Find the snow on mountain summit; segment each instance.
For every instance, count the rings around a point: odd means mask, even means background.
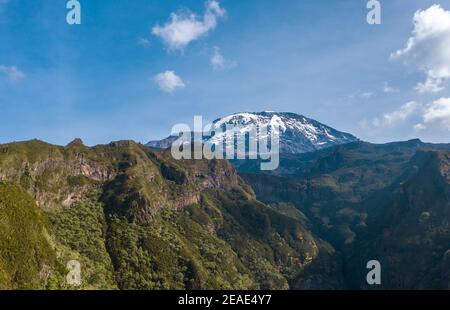
[[[350,134],[338,131],[332,128],[307,117],[293,113],[282,113],[268,111],[256,113],[246,112],[234,114],[217,119],[213,123],[213,128],[226,128],[227,125],[238,125],[242,132],[248,132],[255,127],[263,128],[272,125],[277,125],[280,131],[280,151],[283,153],[289,153],[293,154],[310,152],[337,145],[358,141],[358,139]],[[170,147],[171,143],[177,139],[174,137],[170,137],[160,141],[153,141],[148,143],[147,146],[158,148],[165,148]],[[217,134],[211,138],[205,138],[205,140],[213,139],[219,141],[227,132]]]
[[[242,127],[244,131],[249,129],[252,126],[266,127],[272,125],[277,125],[280,129],[280,144],[281,152],[288,153],[302,153],[314,151],[336,145],[349,143],[359,140],[351,134],[341,132],[304,116],[293,113],[282,113],[267,111],[258,113],[238,113],[218,119],[212,123],[217,127],[229,124],[232,125],[238,125]]]

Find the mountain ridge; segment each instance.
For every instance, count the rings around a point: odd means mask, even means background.
[[[310,118],[290,112],[246,112],[236,113],[214,120],[211,126],[217,130],[215,135],[211,137],[204,137],[203,142],[212,142],[217,145],[223,143],[227,134],[225,126],[232,125],[240,126],[239,130],[245,134],[256,128],[264,128],[271,125],[277,125],[280,129],[280,152],[292,154],[311,152],[338,145],[359,141],[359,139],[348,133],[342,132],[330,127]],[[163,140],[147,142],[146,146],[163,149],[169,148],[178,137],[174,136],[170,136]],[[219,128],[225,131],[220,133]]]
[[[36,140],[0,145],[0,209],[7,207],[11,214],[0,214],[0,244],[7,246],[0,248],[0,280],[5,279],[4,289],[72,289],[65,281],[65,264],[73,259],[78,260],[82,267],[82,289],[239,289],[340,288],[344,285],[334,271],[340,271],[340,255],[326,242],[310,233],[305,220],[284,214],[256,200],[252,189],[240,178],[232,165],[224,160],[174,160],[169,151],[156,151],[132,141],[118,141],[86,148],[79,140],[66,146],[55,146]],[[16,275],[30,275],[15,282],[7,267],[15,262],[7,260],[12,255],[20,255],[21,248],[14,247],[17,243],[26,244],[26,238],[13,232],[26,230],[24,226],[31,222],[41,230],[45,228],[40,219],[41,215],[48,224],[48,241],[39,239],[28,240],[46,260],[17,265],[13,271]],[[24,222],[15,215],[26,211],[31,220]],[[310,272],[312,267],[329,272],[321,274]],[[12,187],[17,194],[11,197]],[[25,258],[34,255],[28,251]]]
[[[0,222],[0,243],[7,245],[0,249],[0,279],[7,279],[6,288],[43,288],[66,289],[64,264],[69,260],[78,259],[83,267],[83,289],[341,289],[345,288],[370,289],[365,282],[367,260],[380,258],[383,268],[383,288],[447,288],[450,235],[449,219],[450,175],[450,144],[432,145],[415,140],[377,145],[364,142],[349,143],[306,154],[285,154],[281,159],[279,171],[267,172],[239,173],[227,160],[174,160],[168,150],[154,150],[132,141],[118,141],[87,148],[79,139],[65,146],[58,146],[35,140],[0,145],[0,208],[7,206],[6,220],[14,225],[5,224],[4,217]],[[7,271],[8,256],[2,256],[4,249],[13,255],[21,255],[14,245],[16,241],[26,245],[26,238],[14,239],[14,229],[21,231],[30,222],[47,235],[47,239],[35,238],[32,246],[47,260],[14,266],[16,274],[26,275],[32,269],[32,276],[15,282]],[[15,214],[24,213],[30,218],[25,223]],[[3,240],[2,235],[13,237]]]

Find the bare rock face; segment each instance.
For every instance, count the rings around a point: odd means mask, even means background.
[[[175,198],[173,202],[173,208],[176,209],[182,209],[190,205],[198,204],[200,201],[200,194],[198,193],[187,193]]]
[[[81,138],[76,138],[68,144],[67,145],[66,147],[85,147],[85,146]]]
[[[115,176],[115,172],[111,169],[101,164],[88,159],[84,155],[80,153],[81,154],[77,154],[76,160],[71,166],[71,170],[74,175],[82,175],[90,179],[101,182],[104,182],[111,179]]]
[[[229,189],[239,185],[240,183],[240,179],[233,167],[229,163],[225,161],[214,160],[208,163],[208,167],[206,171],[195,171],[193,177],[199,184],[200,190],[209,189]]]

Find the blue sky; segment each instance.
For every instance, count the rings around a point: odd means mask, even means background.
[[[214,1],[192,0],[81,0],[82,25],[67,25],[66,20],[66,0],[0,0],[0,143],[37,138],[56,144],[65,144],[78,136],[90,145],[122,139],[132,139],[143,142],[165,137],[175,123],[192,123],[194,115],[201,115],[207,120],[242,111],[287,111],[302,114],[371,142],[384,142],[417,138],[434,142],[450,142],[450,0],[382,0],[382,25],[370,25],[366,22],[367,0],[226,0]],[[181,37],[170,37],[170,26],[183,30]]]

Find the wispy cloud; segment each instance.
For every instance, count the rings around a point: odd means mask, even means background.
[[[426,108],[423,111],[423,122],[415,125],[415,129],[419,130],[423,130],[430,126],[440,126],[446,128],[450,131],[450,98],[441,98],[424,107]]]
[[[348,96],[349,99],[368,99],[372,97],[373,97],[374,93],[370,91],[358,91],[353,93]]]
[[[178,90],[185,88],[185,84],[181,78],[173,71],[166,71],[162,73],[160,73],[154,77],[154,80],[161,90],[168,93],[173,93]]]
[[[14,82],[22,79],[25,78],[25,74],[15,66],[10,66],[0,65],[0,74],[5,75],[10,81]]]
[[[146,47],[151,45],[151,43],[149,39],[142,37],[141,37],[137,39],[137,44],[141,46],[145,46]]]
[[[416,90],[421,93],[433,93],[442,91],[444,89],[443,84],[446,79],[442,78],[439,78],[427,77],[426,81],[422,82],[419,82],[416,87]]]
[[[413,101],[407,103],[401,106],[398,110],[387,113],[380,117],[376,117],[369,121],[366,119],[360,122],[360,126],[364,129],[373,129],[377,128],[379,129],[396,126],[396,125],[405,123],[408,119],[419,118],[423,120],[412,127],[417,131],[422,131],[431,128],[444,128],[450,130],[450,98],[443,97],[427,105],[423,105]]]
[[[385,82],[383,88],[383,92],[386,93],[395,93],[399,92],[399,90],[389,85],[389,83]]]
[[[364,92],[359,95],[363,98],[371,98],[373,96],[373,92]]]
[[[412,101],[403,105],[397,110],[387,113],[380,117],[376,117],[370,122],[364,119],[361,123],[362,128],[380,128],[393,126],[403,122],[413,115],[417,113],[420,107],[419,103]]]
[[[219,47],[215,46],[212,50],[210,57],[210,63],[214,70],[218,71],[219,70],[227,70],[235,68],[237,66],[237,62],[236,61],[225,58],[225,57]]]
[[[220,50],[218,47],[214,47],[213,52],[210,59],[210,62],[214,69],[221,69],[224,67],[225,63],[225,59]]]
[[[203,36],[207,35],[210,31],[216,28],[219,18],[223,17],[227,12],[220,6],[219,2],[215,0],[211,0],[206,3],[206,10],[203,16],[199,18],[196,14],[189,12],[172,13],[169,21],[163,26],[158,25],[152,28],[152,33],[161,38],[170,49],[175,50],[181,50],[188,46],[191,42],[196,40]]]
[[[391,55],[391,59],[404,59],[406,63],[415,66],[426,74],[427,78],[424,82],[420,82],[416,87],[417,91],[422,93],[427,92],[438,92],[444,89],[444,84],[450,77],[450,11],[446,11],[439,5],[434,5],[425,10],[420,10],[416,12],[413,19],[414,29],[404,48],[397,51]]]

